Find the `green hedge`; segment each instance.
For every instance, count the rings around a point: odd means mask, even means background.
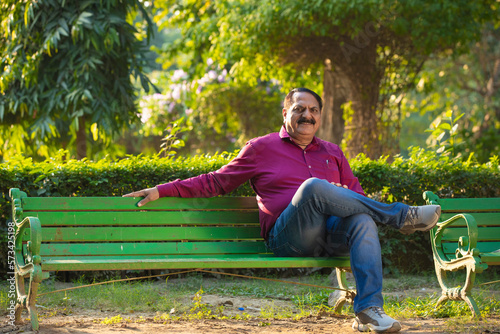
[[[38,164],[23,158],[0,165],[0,185],[3,190],[0,205],[2,239],[0,243],[0,261],[2,268],[6,268],[6,224],[10,217],[10,203],[7,190],[15,186],[26,192],[31,197],[64,196],[120,196],[133,190],[137,190],[173,180],[178,178],[182,179],[218,169],[234,157],[235,153],[224,153],[211,156],[198,156],[186,158],[130,157],[117,161],[102,160],[97,162],[72,160],[63,162],[61,154]],[[500,197],[500,170],[498,157],[492,158],[490,162],[485,164],[440,156],[414,147],[409,158],[396,157],[390,164],[387,158],[371,160],[362,155],[351,161],[351,165],[366,193],[371,197],[384,202],[402,201],[408,204],[419,205],[423,204],[422,193],[426,190],[432,190],[442,197]],[[381,226],[380,235],[386,272],[416,272],[433,268],[428,233],[416,233],[407,237],[392,229]],[[253,192],[247,182],[228,196],[254,196]]]

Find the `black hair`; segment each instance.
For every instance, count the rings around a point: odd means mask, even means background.
[[[293,103],[293,97],[295,93],[301,92],[305,92],[310,94],[314,96],[314,97],[317,101],[318,102],[320,111],[322,111],[323,103],[322,99],[321,98],[318,94],[311,90],[307,88],[295,88],[289,92],[285,98],[284,103],[284,108],[288,110],[289,108]]]

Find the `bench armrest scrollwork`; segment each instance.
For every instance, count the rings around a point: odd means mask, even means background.
[[[488,263],[483,263],[480,256],[480,251],[477,247],[478,239],[478,228],[476,220],[472,215],[464,213],[459,213],[444,221],[439,223],[430,231],[431,243],[437,278],[442,290],[441,295],[435,306],[437,307],[449,300],[462,300],[466,302],[474,316],[481,316],[480,310],[471,295],[471,291],[474,284],[476,274],[483,272],[488,267]],[[465,268],[465,283],[460,287],[450,286],[446,280],[447,272],[460,270]],[[441,205],[440,200],[436,195],[429,191],[423,192],[427,204],[434,204]],[[459,241],[453,255],[453,240]],[[467,231],[463,228],[465,224]]]
[[[470,264],[472,258],[473,266],[473,271],[479,273],[487,268],[487,264],[482,263],[479,254],[479,250],[477,249],[478,229],[476,221],[472,215],[463,213],[464,214],[457,214],[443,222],[438,223],[435,228],[431,230],[431,243],[435,261],[437,265],[442,268],[446,268],[449,270],[454,270],[464,267],[466,262]],[[447,228],[464,219],[467,227],[467,235],[459,236],[457,248],[455,251],[455,258],[451,258],[446,254],[442,240],[444,234]],[[439,197],[429,190],[422,194],[428,205],[441,205]],[[467,257],[468,261],[462,261]]]
[[[16,227],[15,238],[15,253],[14,257],[15,267],[16,295],[17,298],[15,310],[15,323],[21,323],[21,313],[24,308],[28,309],[30,316],[33,330],[38,330],[39,326],[36,305],[36,298],[39,283],[44,279],[41,265],[42,259],[40,253],[42,237],[42,233],[40,220],[36,217],[24,217],[22,204],[23,198],[27,197],[25,193],[16,188],[10,189],[10,196],[12,200],[12,217]],[[29,284],[27,294],[24,280],[29,277]],[[29,227],[29,238],[25,238],[26,231]]]
[[[477,246],[478,231],[477,224],[473,216],[469,214],[458,214],[443,222],[437,224],[437,229],[434,229],[431,234],[431,240],[435,257],[436,255],[436,260],[442,263],[458,260],[465,257],[472,257],[476,258],[476,263],[478,266],[481,262],[479,258],[479,250],[476,248]],[[467,235],[460,236],[458,241],[457,248],[455,251],[455,258],[451,258],[447,256],[444,250],[442,240],[443,235],[446,229],[462,219],[466,222],[467,230]],[[482,270],[479,265],[478,269]]]
[[[34,217],[25,217],[22,222],[18,224],[16,222],[17,229],[15,237],[15,261],[16,273],[23,277],[30,275],[36,282],[40,282],[42,280],[41,259],[40,252],[42,235],[41,224],[38,218]],[[23,236],[26,228],[30,228],[30,237],[26,244],[26,254],[23,248],[24,241]]]
[[[24,307],[29,311],[33,330],[38,330],[39,326],[38,319],[38,313],[36,307],[36,301],[38,285],[44,278],[41,265],[42,260],[40,253],[42,235],[41,230],[41,225],[39,219],[35,217],[25,217],[20,224],[16,222],[17,229],[15,237],[15,276],[17,301],[15,311],[15,323],[21,323],[21,313]],[[30,238],[25,242],[23,237],[28,226],[30,230]],[[29,277],[29,284],[27,294],[24,280]]]

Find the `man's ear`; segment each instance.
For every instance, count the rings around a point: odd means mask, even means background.
[[[285,121],[287,114],[287,109],[285,108],[283,108],[282,113],[283,117],[283,121]]]

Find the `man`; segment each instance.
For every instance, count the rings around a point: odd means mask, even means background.
[[[369,330],[396,332],[401,329],[400,323],[385,314],[383,310],[382,285],[382,261],[376,223],[389,225],[408,235],[416,231],[427,231],[436,225],[440,212],[440,206],[410,207],[402,203],[383,204],[366,197],[357,179],[353,174],[347,160],[337,145],[318,139],[315,135],[321,123],[322,99],[314,92],[305,88],[298,88],[291,91],[284,100],[283,116],[284,124],[279,133],[272,133],[249,141],[234,160],[217,171],[184,180],[179,180],[123,195],[127,197],[146,197],[137,204],[141,206],[160,197],[209,197],[227,193],[248,180],[257,195],[260,217],[261,233],[269,248],[278,256],[317,256],[350,255],[351,266],[356,282],[357,295],[354,300],[354,309],[356,316],[353,326],[354,330],[365,331]]]

